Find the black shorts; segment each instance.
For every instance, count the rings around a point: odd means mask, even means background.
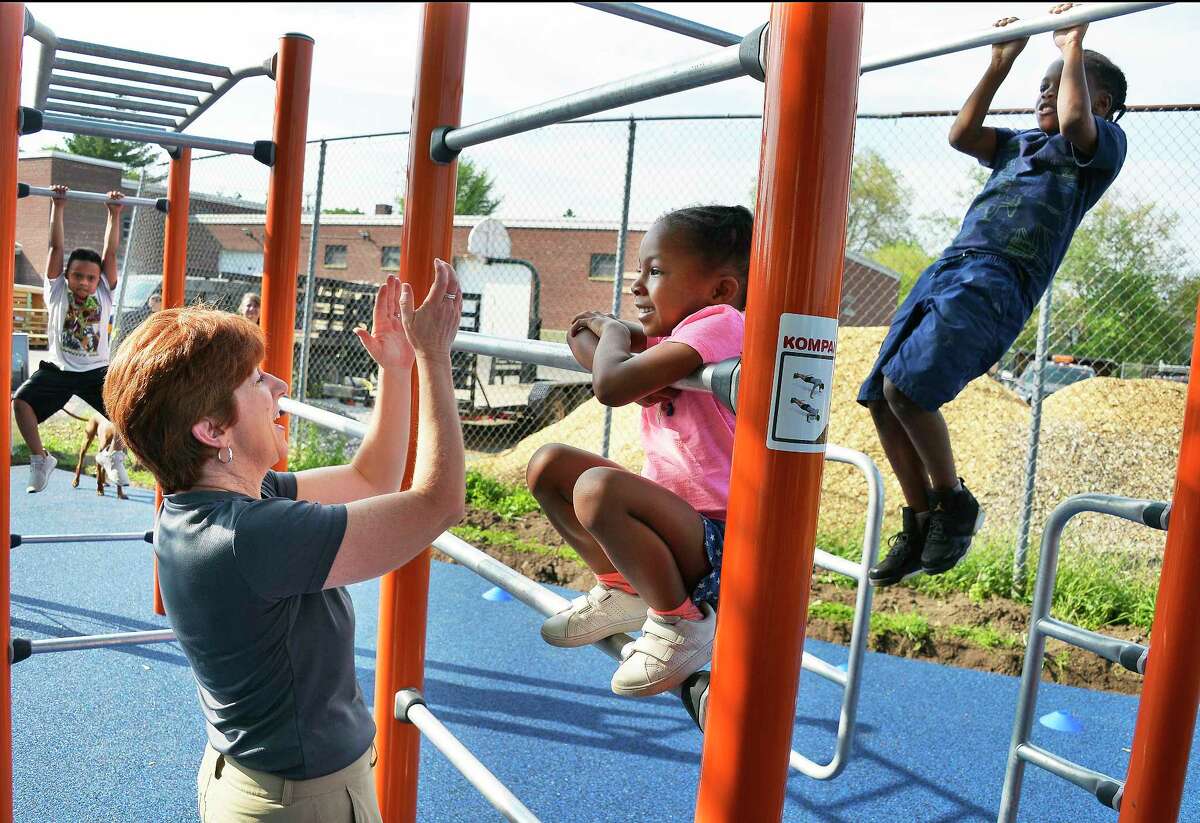
[[[63,408],[72,396],[77,396],[107,419],[102,393],[108,366],[82,372],[64,371],[52,363],[46,362],[26,381],[17,390],[13,397],[28,403],[34,411],[38,422],[42,422]]]

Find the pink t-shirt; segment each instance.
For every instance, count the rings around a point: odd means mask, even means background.
[[[664,404],[643,408],[641,414],[641,440],[646,459],[642,475],[677,495],[706,517],[725,521],[732,464],[735,417],[708,392],[684,391],[672,402],[673,414],[668,415]],[[694,349],[706,365],[742,355],[745,315],[728,304],[707,307],[688,316],[665,338],[647,338],[647,349],[662,342],[683,343]]]

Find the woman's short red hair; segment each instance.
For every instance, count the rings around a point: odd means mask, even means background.
[[[265,355],[263,336],[257,325],[241,316],[203,307],[166,309],[151,315],[125,339],[109,366],[104,389],[104,400],[109,417],[138,459],[150,470],[166,493],[188,489],[198,482],[204,462],[213,455],[213,449],[198,442],[191,431],[194,424],[207,416],[222,427],[234,424],[236,416],[234,390],[251,375]]]

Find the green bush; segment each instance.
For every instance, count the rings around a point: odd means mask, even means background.
[[[343,435],[298,421],[290,439],[288,465],[290,471],[302,471],[308,469],[347,464],[353,455],[353,451],[349,446],[349,440]]]
[[[845,604],[818,600],[811,603],[809,609],[809,618],[826,620],[831,622],[844,623],[853,622],[854,610],[851,606]]]
[[[496,513],[507,521],[539,509],[537,501],[526,488],[519,486],[509,486],[483,474],[476,470],[469,470],[466,476],[466,502],[473,507]]]

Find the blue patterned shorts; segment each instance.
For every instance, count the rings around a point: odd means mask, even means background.
[[[716,609],[719,597],[720,578],[726,522],[702,516],[704,528],[704,548],[712,570],[697,583],[692,593],[692,600],[697,603],[706,601]]]

